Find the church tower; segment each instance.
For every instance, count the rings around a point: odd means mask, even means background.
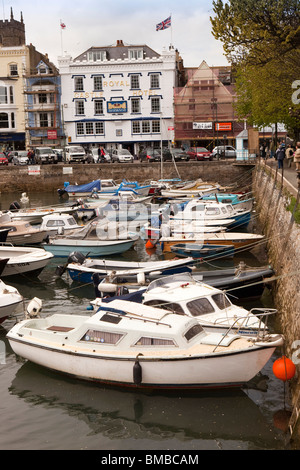
[[[11,9],[10,20],[0,20],[0,47],[13,47],[25,45],[26,41],[25,40],[25,27],[22,12],[21,13],[21,17],[20,21],[15,20],[14,17],[12,7]]]

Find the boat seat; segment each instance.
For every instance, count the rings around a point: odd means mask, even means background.
[[[48,330],[60,332],[68,332],[74,329],[71,327],[69,327],[55,326],[54,325],[47,328],[47,330]]]

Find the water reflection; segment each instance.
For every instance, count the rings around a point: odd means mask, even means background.
[[[230,391],[213,391],[181,396],[166,394],[147,394],[110,389],[61,377],[36,365],[26,362],[18,371],[8,391],[31,405],[46,408],[50,405],[59,409],[64,413],[86,423],[91,433],[107,437],[117,442],[118,448],[128,448],[128,439],[137,438],[141,441],[152,440],[152,449],[159,442],[174,439],[185,442],[196,440],[205,440],[214,449],[216,440],[220,442],[241,440],[246,444],[248,449],[281,448],[282,444],[276,440],[276,434],[262,414],[258,406],[242,390]],[[66,448],[72,447],[72,442],[65,441]]]

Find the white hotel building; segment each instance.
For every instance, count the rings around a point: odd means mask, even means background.
[[[116,45],[105,47],[92,47],[74,59],[69,56],[58,57],[62,95],[61,100],[65,134],[68,144],[80,144],[86,148],[101,145],[109,151],[115,148],[127,148],[132,154],[137,155],[140,149],[147,146],[160,147],[162,142],[165,147],[174,140],[174,109],[173,90],[176,85],[176,52],[172,46],[159,54],[146,45],[124,45],[122,41],[117,41]]]

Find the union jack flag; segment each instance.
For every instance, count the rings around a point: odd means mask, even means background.
[[[156,31],[163,30],[169,28],[171,25],[171,17],[170,15],[167,19],[156,25]]]
[[[62,21],[60,25],[61,27],[61,29],[65,29],[66,27],[66,26]]]

